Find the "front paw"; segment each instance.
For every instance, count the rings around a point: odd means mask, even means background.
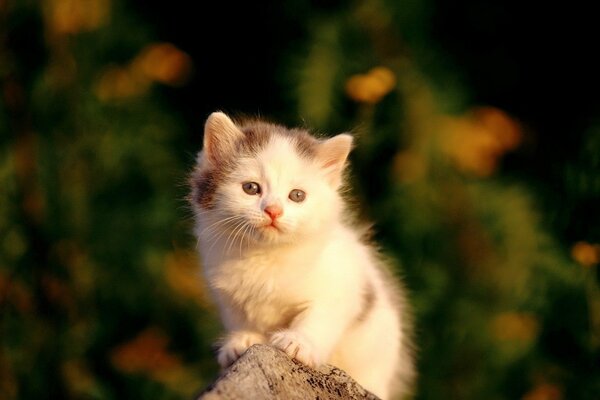
[[[249,331],[236,331],[231,333],[225,338],[221,347],[219,348],[217,356],[217,361],[222,368],[225,368],[229,366],[234,362],[250,347],[255,344],[261,344],[266,342],[266,338],[260,333]]]
[[[284,330],[273,334],[270,339],[270,344],[282,350],[292,358],[296,359],[306,365],[313,368],[323,363],[316,350],[308,338],[301,334],[292,330]]]

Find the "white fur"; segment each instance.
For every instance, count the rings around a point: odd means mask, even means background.
[[[289,141],[282,137],[275,136],[257,157],[240,160],[235,172],[217,189],[215,210],[205,210],[198,207],[196,230],[204,271],[228,333],[219,352],[218,361],[224,367],[236,360],[250,345],[257,343],[270,343],[309,366],[330,363],[346,371],[363,386],[383,399],[407,392],[414,373],[411,351],[406,345],[403,303],[397,300],[379,267],[380,262],[371,247],[361,242],[356,231],[342,223],[343,202],[337,191],[338,182],[328,178],[331,162],[324,166],[318,159],[312,162],[299,156]],[[357,317],[364,306],[364,292],[367,281],[374,287],[377,300],[364,321],[358,321]],[[262,227],[271,220],[262,210],[271,203],[283,207],[283,214],[278,220],[278,229]],[[240,184],[250,181],[261,184],[262,194],[253,196],[245,194]],[[291,189],[301,189],[307,193],[304,203],[295,203],[287,197]],[[349,148],[341,157],[340,175]],[[204,157],[199,156],[199,168],[208,167],[202,165]]]

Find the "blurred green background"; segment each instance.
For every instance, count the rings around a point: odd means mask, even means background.
[[[220,330],[216,314],[199,280],[185,178],[201,145],[203,121],[214,110],[265,116],[289,125],[303,125],[328,134],[352,130],[358,139],[352,158],[353,186],[363,217],[376,222],[377,240],[403,273],[415,311],[419,377],[416,399],[598,399],[600,395],[600,96],[599,61],[590,56],[597,51],[597,18],[584,1],[538,5],[509,0],[412,0],[219,2],[83,0],[0,0],[0,399],[171,399],[188,398],[213,380],[217,372],[211,347]]]

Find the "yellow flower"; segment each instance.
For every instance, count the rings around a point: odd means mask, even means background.
[[[128,68],[117,66],[109,66],[103,71],[95,88],[95,93],[100,100],[105,101],[115,100],[129,98],[141,95],[146,92],[149,87],[150,82],[143,77],[134,75]]]
[[[521,142],[521,129],[518,123],[501,110],[491,107],[478,107],[459,117],[444,117],[441,121],[440,132],[442,136],[442,150],[458,169],[466,173],[482,177],[487,177],[494,173],[497,168],[500,158],[507,152],[515,149]]]
[[[573,259],[581,265],[585,267],[591,267],[600,263],[600,244],[591,244],[584,241],[580,241],[573,245],[571,251],[571,255]]]
[[[133,70],[135,74],[141,74],[154,81],[173,86],[179,86],[187,82],[192,70],[192,62],[190,56],[170,43],[155,43],[145,47],[136,57],[131,64]]]
[[[110,0],[50,0],[46,5],[46,18],[51,29],[56,32],[62,34],[71,34],[96,29],[107,22],[110,10]]]
[[[362,102],[370,104],[374,104],[378,102],[396,86],[396,78],[394,74],[389,68],[383,67],[375,67],[366,74],[359,74],[351,76],[346,83],[346,92],[349,97],[358,102]]]
[[[531,341],[537,336],[539,329],[539,324],[536,318],[532,315],[524,313],[510,312],[506,312],[498,315],[491,320],[491,330],[493,335],[498,339],[503,341],[512,340],[527,342]]]
[[[95,87],[95,91],[98,98],[103,101],[107,101],[131,98],[145,94],[153,82],[174,86],[179,86],[184,84],[190,76],[192,68],[191,58],[185,53],[169,43],[155,43],[145,47],[131,62],[124,66],[117,66],[111,65],[104,69]]]

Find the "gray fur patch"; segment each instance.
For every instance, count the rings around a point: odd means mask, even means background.
[[[377,299],[377,295],[374,288],[372,283],[370,281],[365,284],[362,295],[362,306],[360,311],[357,315],[355,320],[357,324],[361,323],[366,321],[375,304]]]

